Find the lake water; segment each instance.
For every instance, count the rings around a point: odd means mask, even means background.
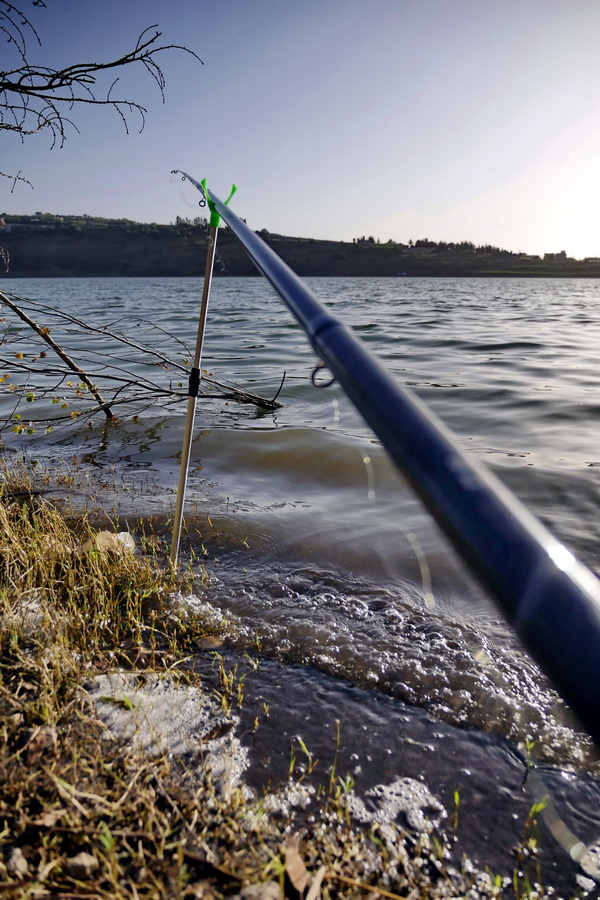
[[[262,652],[266,659],[262,692],[295,710],[274,729],[281,735],[303,734],[309,747],[331,740],[337,709],[350,752],[346,761],[376,781],[393,766],[414,777],[422,776],[447,799],[459,781],[476,804],[492,802],[476,779],[483,779],[508,835],[528,744],[564,817],[587,843],[600,835],[600,811],[596,757],[587,738],[574,727],[567,710],[461,563],[336,384],[323,390],[310,384],[315,358],[302,332],[270,287],[261,279],[226,278],[214,281],[202,364],[208,372],[270,398],[275,395],[286,372],[278,410],[266,411],[229,401],[212,400],[198,405],[182,552],[205,555],[206,576],[189,604],[225,622],[233,649]],[[600,382],[597,361],[600,338],[600,283],[592,280],[492,279],[318,279],[306,279],[316,296],[359,335],[403,385],[409,385],[456,434],[467,453],[483,461],[585,564],[600,573]],[[176,407],[120,408],[118,427],[105,427],[99,414],[92,429],[79,423],[29,438],[30,452],[47,460],[76,457],[95,473],[91,489],[117,476],[124,488],[114,502],[118,514],[153,515],[164,529],[173,507],[185,410],[184,400]],[[132,339],[153,323],[155,345],[181,359],[190,354],[169,335],[194,346],[201,282],[195,279],[4,279],[1,288],[126,332]],[[102,336],[84,339],[52,330],[110,397],[111,386],[101,373],[102,353],[114,353],[114,343]],[[558,851],[555,871],[568,864]],[[314,707],[320,691],[325,707]]]

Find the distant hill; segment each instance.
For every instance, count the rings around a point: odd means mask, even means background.
[[[60,216],[40,213],[34,216],[3,215],[0,219],[0,244],[9,254],[9,277],[49,277],[196,276],[203,275],[208,238],[206,219],[178,219],[172,225],[136,223],[128,220],[103,219],[87,216]],[[545,254],[543,258],[464,241],[457,243],[436,242],[423,239],[405,245],[393,242],[381,243],[372,237],[361,237],[349,242],[290,237],[271,233],[263,229],[259,235],[301,276],[420,276],[473,277],[513,276],[528,277],[600,277],[600,259],[574,260],[563,253]],[[216,276],[255,275],[256,270],[229,230],[224,227],[219,234]]]

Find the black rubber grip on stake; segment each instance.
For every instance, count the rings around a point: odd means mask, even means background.
[[[189,396],[195,398],[199,395],[200,377],[200,369],[196,368],[192,368],[189,380],[189,387],[188,392]]]

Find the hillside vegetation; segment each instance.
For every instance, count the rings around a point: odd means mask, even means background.
[[[199,276],[203,274],[208,237],[206,219],[177,219],[174,224],[141,224],[127,220],[103,219],[86,216],[58,216],[40,213],[35,216],[4,215],[0,222],[0,247],[8,253],[8,277],[131,276]],[[291,237],[270,233],[264,228],[259,235],[301,276],[484,276],[600,277],[600,259],[574,260],[562,252],[545,254],[543,258],[464,241],[457,243],[436,242],[423,239],[403,244],[390,241],[382,243],[372,237],[359,237],[350,242]],[[236,276],[256,274],[256,270],[229,230],[223,227],[219,236],[216,275]]]

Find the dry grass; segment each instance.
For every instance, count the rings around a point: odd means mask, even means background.
[[[95,550],[95,533],[85,516],[70,523],[36,495],[28,473],[18,468],[5,473],[5,489],[0,508],[0,890],[7,898],[166,898],[243,896],[244,885],[266,883],[253,897],[325,898],[429,897],[494,896],[514,894],[502,881],[450,862],[450,842],[441,834],[414,836],[375,828],[367,834],[353,828],[340,788],[334,789],[291,840],[290,821],[267,814],[261,801],[251,800],[243,787],[222,794],[209,777],[182,771],[165,756],[147,758],[123,743],[107,743],[83,684],[91,675],[114,667],[169,672],[169,676],[194,680],[195,675],[175,675],[181,656],[197,649],[203,623],[160,614],[168,595],[182,584],[167,568],[159,568],[160,543],[149,538],[144,545],[153,548],[153,557]],[[526,884],[515,893],[526,896]]]

